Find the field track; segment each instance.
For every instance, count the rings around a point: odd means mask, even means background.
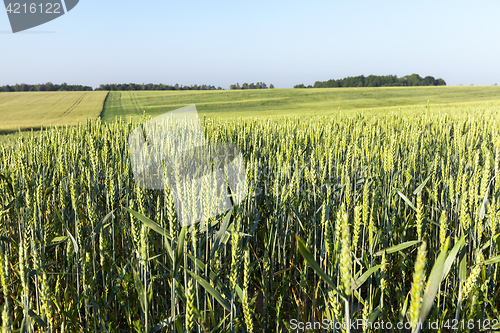
[[[87,93],[83,93],[79,99],[69,108],[62,114],[61,113],[61,117],[64,117],[68,115],[77,108],[85,97]]]

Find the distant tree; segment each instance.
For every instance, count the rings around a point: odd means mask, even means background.
[[[437,80],[435,80],[435,78],[431,76],[426,76],[423,80],[424,85],[426,86],[437,85]]]
[[[374,75],[370,75],[366,77],[362,75],[354,77],[347,77],[335,80],[334,78],[326,81],[316,81],[313,86],[307,86],[317,88],[338,87],[371,87],[394,86],[412,86],[447,85],[442,79],[435,80],[434,77],[430,76],[423,78],[416,74],[412,74],[399,78],[395,75],[378,76]],[[302,88],[306,86],[303,83],[295,86],[293,88]]]
[[[273,84],[270,84],[269,89],[274,89],[275,88]]]
[[[439,78],[437,80],[437,85],[439,86],[444,85],[442,86],[446,86],[446,83],[443,79]]]
[[[421,80],[420,76],[417,74],[413,74],[411,75],[406,77],[407,79],[407,85],[410,86],[417,86]]]

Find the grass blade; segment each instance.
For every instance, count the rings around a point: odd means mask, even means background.
[[[417,187],[413,193],[415,195],[422,191],[428,181],[430,180],[431,176],[428,176],[422,183],[422,184]]]
[[[167,230],[166,230],[159,225],[140,213],[126,207],[122,207],[126,210],[133,216],[142,222],[147,226],[156,232],[170,240],[171,240],[168,234]]]
[[[500,255],[499,255],[497,256],[496,256],[482,262],[480,263],[483,265],[487,265],[494,264],[500,262]]]
[[[371,268],[364,273],[354,282],[353,287],[355,289],[359,288],[372,274],[382,267],[382,265],[378,265]]]
[[[465,240],[466,236],[464,235],[455,245],[451,251],[446,259],[443,269],[443,272],[442,281],[445,279],[449,272],[455,260],[457,255],[460,250],[465,244]]]
[[[383,250],[379,251],[376,254],[375,252],[375,256],[379,256],[383,254],[385,252],[386,254],[390,254],[396,252],[401,251],[415,245],[420,243],[421,241],[416,240],[414,241],[410,241],[393,246]]]
[[[301,239],[297,236],[296,237],[297,241],[299,250],[302,255],[317,274],[331,287],[333,291],[339,294],[344,301],[346,300],[345,296],[338,292],[336,285],[327,274],[323,271],[319,265],[314,259],[313,255],[312,254],[307,248]]]
[[[419,321],[423,323],[426,319],[431,309],[434,302],[435,297],[437,293],[442,280],[445,262],[447,255],[450,240],[448,236],[445,244],[443,249],[439,255],[432,269],[427,283],[420,310]]]
[[[188,270],[187,271],[196,281],[202,285],[207,292],[208,292],[216,299],[218,303],[224,307],[227,311],[231,311],[231,307],[218,291],[213,288],[206,280],[192,272]]]
[[[418,210],[416,208],[406,195],[405,195],[397,189],[396,190],[397,194],[414,210],[414,211]]]

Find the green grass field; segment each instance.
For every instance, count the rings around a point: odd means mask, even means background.
[[[346,111],[353,110],[366,111],[372,114],[378,114],[405,108],[404,112],[412,114],[417,110],[422,110],[429,100],[430,105],[447,105],[451,107],[465,107],[461,103],[472,103],[486,107],[500,103],[500,88],[496,86],[460,86],[458,87],[402,87],[380,88],[348,88],[249,90],[227,91],[151,91],[111,92],[106,102],[102,116],[105,121],[113,120],[117,116],[130,116],[135,117],[144,114],[157,115],[189,105],[195,104],[200,115],[213,116],[225,118],[232,117],[265,117],[285,115],[321,115],[336,114],[339,110]]]
[[[96,119],[102,111],[107,92],[17,92],[13,93],[0,93],[0,133],[6,133],[29,129],[36,129],[42,126],[47,127],[51,125],[74,125],[80,122],[84,122],[88,119]]]
[[[2,332],[110,332],[299,332],[291,321],[308,322],[402,323],[414,325],[413,333],[439,332],[432,327],[418,330],[417,322],[437,323],[448,333],[455,317],[463,328],[481,321],[481,331],[498,331],[500,318],[500,100],[497,87],[436,87],[432,88],[385,88],[191,92],[117,92],[109,94],[102,115],[106,121],[89,121],[81,126],[67,126],[0,136],[0,324]],[[134,172],[137,167],[137,155],[129,145],[129,134],[140,126],[143,110],[152,116],[195,103],[202,117],[207,142],[234,142],[242,152],[241,174],[246,176],[246,197],[223,215],[212,216],[214,205],[227,199],[226,192],[220,193],[207,176],[200,187],[195,184],[190,173],[181,173],[185,165],[177,162],[164,190],[142,188]],[[51,111],[54,119],[72,121],[88,95],[67,93],[45,94],[7,94],[0,97],[39,112],[3,113],[26,122]],[[199,206],[210,219],[184,226],[178,212],[194,212]],[[168,142],[162,147],[150,142],[151,152],[176,148]],[[374,328],[366,333],[404,331]],[[74,110],[62,115],[63,103]],[[80,105],[65,99],[80,96]],[[135,119],[113,121],[117,115]]]
[[[143,189],[135,174],[137,155],[129,146],[129,134],[140,126],[140,119],[112,122],[90,121],[80,126],[60,127],[22,134],[14,150],[0,143],[0,307],[2,332],[108,332],[216,332],[350,332],[331,329],[296,329],[292,321],[307,322],[402,323],[414,326],[413,333],[452,332],[453,320],[464,325],[455,332],[498,332],[500,317],[500,154],[499,102],[485,100],[444,105],[431,104],[431,110],[407,116],[386,112],[373,117],[346,112],[342,115],[309,117],[297,116],[254,119],[212,118],[203,123],[207,142],[234,142],[243,154],[237,170],[247,177],[245,200],[222,214],[213,217],[213,207],[228,198],[205,176],[201,186],[195,186],[190,173],[181,173],[185,165],[177,164],[165,190]],[[208,220],[183,226],[179,213],[194,211],[200,206]],[[375,326],[365,332],[411,332],[407,329],[379,329]],[[480,322],[481,329],[468,330],[470,323]],[[426,327],[430,323],[438,323],[442,330]],[[404,106],[401,110],[419,109],[423,106]],[[425,322],[424,330],[418,331],[417,322]],[[162,149],[176,149],[167,142]],[[352,333],[364,332],[359,325]]]

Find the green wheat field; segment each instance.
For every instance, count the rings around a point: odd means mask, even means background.
[[[2,332],[343,332],[475,332],[500,330],[500,178],[500,89],[495,87],[366,88],[191,92],[132,92],[88,93],[101,108],[90,107],[70,120],[63,112],[76,103],[75,99],[61,101],[54,114],[66,117],[67,125],[5,135],[0,138],[0,304]],[[134,180],[128,147],[128,134],[149,118],[190,104],[196,104],[207,141],[236,143],[243,153],[246,171],[247,193],[245,200],[224,214],[187,227],[180,227],[171,193],[167,190],[142,190]],[[16,93],[0,93],[0,128],[11,130],[16,119],[2,117],[15,107]],[[19,127],[38,128],[41,114],[51,113],[51,107],[32,109],[25,105],[23,113],[31,115],[31,123],[19,118]],[[354,329],[343,324],[360,320],[365,324]],[[405,323],[405,329],[398,329],[395,323]],[[394,325],[380,328],[382,322]]]

